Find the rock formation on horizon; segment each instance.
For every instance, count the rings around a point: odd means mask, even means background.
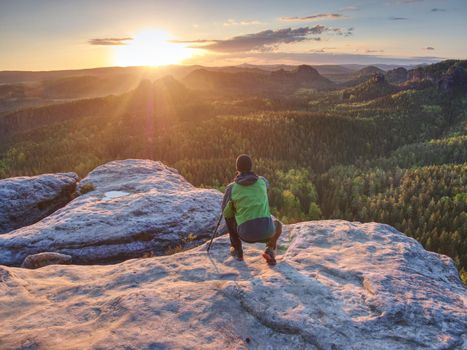
[[[321,75],[317,70],[310,66],[306,65],[299,65],[296,69],[289,71],[281,69],[270,72],[245,71],[235,72],[213,71],[205,69],[197,69],[190,73],[183,79],[183,83],[191,89],[203,91],[209,91],[212,93],[221,93],[246,95],[257,94],[281,94],[294,92],[302,88],[309,89],[323,90],[331,88],[335,86],[333,82]]]
[[[399,84],[404,82],[407,81],[408,72],[406,68],[402,67],[398,67],[398,68],[393,69],[386,72],[386,78],[388,82],[395,84]]]

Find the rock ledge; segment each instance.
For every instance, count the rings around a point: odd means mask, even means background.
[[[127,261],[120,264],[104,266],[48,266],[38,270],[0,267],[0,343],[4,348],[67,349],[83,348],[102,349],[167,349],[171,348],[236,349],[465,349],[467,344],[467,291],[460,281],[452,261],[448,257],[425,251],[420,244],[389,226],[375,223],[363,224],[331,220],[303,223],[285,226],[277,266],[269,269],[260,256],[262,245],[245,245],[245,262],[237,262],[228,253],[229,242],[226,236],[216,239],[210,255],[206,254],[205,245],[175,255]]]

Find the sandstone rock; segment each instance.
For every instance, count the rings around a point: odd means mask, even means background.
[[[456,85],[465,87],[466,84],[467,86],[467,73],[465,68],[461,66],[457,66],[454,70],[452,74],[453,76],[454,82]]]
[[[62,265],[66,265],[71,264],[72,260],[71,256],[63,254],[51,252],[44,252],[33,255],[30,255],[26,257],[21,266],[23,268],[34,269],[50,265],[58,264]]]
[[[272,269],[259,257],[264,245],[245,245],[245,262],[235,261],[228,253],[228,237],[217,238],[209,256],[205,245],[175,255],[127,261],[121,264],[102,266],[50,266],[37,270],[30,270],[4,267],[0,269],[0,342],[3,348],[66,349],[86,348],[93,349],[307,349],[392,349],[465,349],[467,344],[467,291],[460,281],[452,261],[448,257],[425,251],[419,243],[386,225],[351,223],[337,220],[309,222],[286,226],[279,248],[278,264]]]
[[[423,67],[418,67],[408,71],[407,75],[407,79],[411,81],[415,81],[428,80],[435,82],[437,82],[438,78],[438,76],[433,73],[434,72],[428,71]]]
[[[0,180],[0,234],[8,232],[34,223],[49,215],[59,208],[63,206],[71,200],[79,177],[74,173],[61,173],[59,174],[47,174],[29,177],[16,177]]]
[[[464,89],[467,87],[467,73],[461,65],[456,67],[451,67],[448,71],[448,73],[442,76],[438,83],[438,87],[441,91],[446,92],[452,92],[455,88],[459,88]]]
[[[385,82],[385,78],[384,74],[380,73],[376,73],[370,77],[369,81],[373,83],[383,83]]]
[[[407,79],[408,73],[407,69],[406,69],[402,67],[399,67],[394,69],[387,72],[386,74],[386,78],[388,82],[396,84],[402,83],[406,81]]]
[[[105,262],[115,262],[152,253],[158,256],[178,246],[194,246],[209,237],[219,215],[222,195],[219,191],[195,188],[174,170],[167,167],[161,163],[148,160],[123,160],[108,163],[97,168],[80,182],[79,189],[87,188],[88,192],[76,198],[64,207],[37,223],[0,236],[0,264],[19,266],[26,256],[42,252],[56,252],[72,256],[74,264],[86,264]]]

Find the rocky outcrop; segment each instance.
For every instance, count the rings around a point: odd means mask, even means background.
[[[123,160],[110,162],[97,168],[81,181],[78,188],[81,193],[86,192],[73,200],[69,204],[37,223],[0,236],[0,264],[19,266],[28,255],[44,252],[56,252],[72,256],[74,263],[83,264],[114,262],[149,254],[159,255],[178,250],[183,246],[194,246],[209,237],[220,213],[221,192],[213,190],[195,188],[173,169],[167,167],[161,163],[148,160]]]
[[[50,266],[37,270],[30,270],[0,267],[0,344],[7,349],[31,348],[38,349],[112,349],[121,348],[144,349],[359,349],[464,349],[467,344],[467,291],[460,281],[452,261],[448,257],[425,251],[419,243],[386,225],[372,223],[364,224],[341,221],[318,221],[286,226],[279,248],[278,264],[273,268],[268,267],[260,256],[262,245],[245,245],[245,262],[234,260],[228,253],[229,242],[226,236],[216,239],[209,256],[203,246],[174,255],[127,261],[121,264],[102,266]]]
[[[365,78],[365,80],[375,75],[380,75],[385,73],[385,71],[375,66],[367,66],[355,72],[354,75],[356,77],[361,77]]]
[[[385,78],[384,74],[374,74],[368,81],[375,84],[383,83],[385,82]]]
[[[27,256],[21,266],[23,268],[34,269],[50,265],[60,264],[61,265],[67,265],[72,263],[72,257],[68,255],[58,253],[50,252],[45,252]]]
[[[306,88],[323,89],[334,87],[334,85],[331,81],[319,74],[319,72],[314,68],[308,65],[298,65],[294,70],[290,71],[286,71],[283,69],[271,72],[270,76],[271,80],[275,81],[281,84],[285,84],[295,88],[302,87]]]
[[[205,69],[199,69],[192,72],[185,77],[183,82],[188,87],[195,90],[208,91],[212,94],[257,95],[272,95],[288,93],[292,93],[301,88],[321,90],[331,88],[335,86],[333,82],[319,74],[317,70],[310,66],[306,65],[301,65],[291,71],[286,71],[282,69],[270,72],[263,72],[254,70],[248,71],[231,72],[221,71],[212,71]]]
[[[425,69],[425,67],[418,67],[408,71],[407,78],[407,79],[411,81],[415,81],[428,80],[433,81],[437,80],[437,79],[436,75],[432,72]]]
[[[399,84],[404,82],[406,81],[408,76],[408,70],[402,67],[399,67],[394,69],[387,72],[386,73],[386,80],[391,83],[395,84]]]
[[[354,87],[369,80],[370,80],[376,76],[380,76],[385,74],[385,71],[377,67],[373,66],[368,66],[354,72],[340,85],[342,88],[347,87]]]
[[[398,92],[399,88],[395,86],[390,84],[385,80],[385,76],[382,74],[374,74],[373,76],[363,83],[347,89],[341,91],[341,100],[347,100],[358,101],[371,100],[376,98],[386,96]]]
[[[455,88],[466,89],[467,87],[467,73],[461,65],[456,67],[452,67],[452,69],[448,70],[447,74],[444,74],[438,82],[438,87],[441,91],[448,92],[452,92]]]
[[[407,77],[409,81],[430,81],[437,86],[440,91],[447,92],[452,92],[455,90],[463,90],[467,89],[467,60],[447,60],[431,65],[418,67],[408,71]]]
[[[47,174],[29,177],[16,177],[0,180],[0,234],[5,233],[34,223],[49,215],[70,201],[75,191],[78,177],[75,173],[62,173],[60,174]]]

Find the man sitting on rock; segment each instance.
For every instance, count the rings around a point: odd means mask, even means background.
[[[282,224],[277,220],[273,220],[270,213],[267,190],[269,186],[269,182],[264,177],[256,175],[252,170],[252,159],[247,155],[243,154],[237,157],[236,164],[237,173],[234,181],[226,189],[223,200],[222,207],[225,219],[229,232],[231,244],[230,250],[232,255],[239,260],[243,260],[243,253],[241,240],[250,243],[255,243],[259,242],[266,243],[266,250],[262,255],[270,266],[276,264],[275,256],[276,244],[282,230]]]

